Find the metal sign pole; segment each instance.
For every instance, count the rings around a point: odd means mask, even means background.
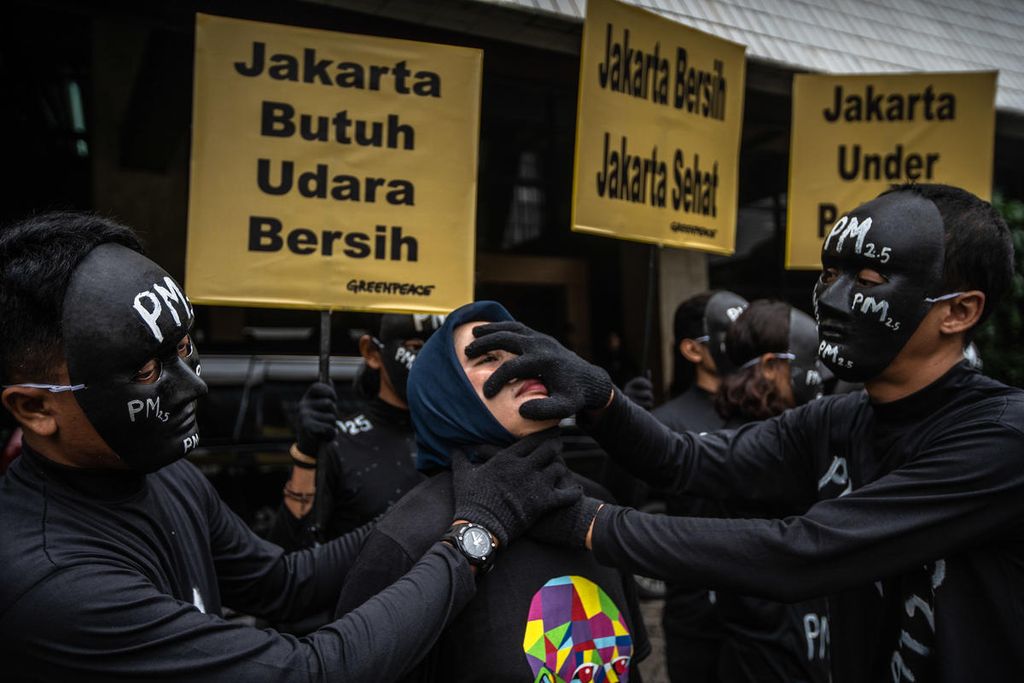
[[[652,364],[650,358],[653,333],[653,321],[657,283],[657,252],[659,245],[651,244],[649,250],[648,279],[647,285],[643,339],[643,348],[641,362],[644,375],[650,380]]]
[[[319,381],[326,384],[330,384],[330,370],[329,366],[330,362],[331,338],[331,311],[320,311],[320,338],[319,361]]]

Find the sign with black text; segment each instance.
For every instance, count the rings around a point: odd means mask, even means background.
[[[729,255],[734,251],[739,147],[742,122],[746,48],[614,0],[589,0],[582,43],[573,203],[573,230]]]
[[[910,182],[954,184],[988,200],[992,189],[995,117],[996,72],[859,75],[822,75],[800,74],[794,75],[787,226],[786,269],[819,269],[823,238],[843,214],[895,184]]]
[[[197,18],[186,290],[194,303],[298,308],[420,312],[447,311],[472,300],[477,159],[482,56],[479,50],[254,22],[199,14]]]

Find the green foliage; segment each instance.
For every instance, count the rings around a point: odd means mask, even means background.
[[[1010,290],[999,306],[978,333],[975,340],[980,352],[986,374],[1008,384],[1024,387],[1024,315],[1021,310],[1024,306],[1024,202],[1013,199],[1007,199],[997,192],[991,201],[1004,217],[1010,228],[1015,252],[1015,272]]]

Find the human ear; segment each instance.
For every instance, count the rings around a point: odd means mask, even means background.
[[[368,367],[374,370],[379,370],[382,366],[382,362],[379,349],[374,342],[371,335],[363,334],[359,340],[359,351],[365,362]]]
[[[939,328],[942,333],[953,335],[965,332],[977,324],[984,310],[986,298],[985,294],[978,290],[970,290],[949,301],[947,312],[940,320]]]
[[[698,364],[702,362],[703,355],[700,343],[692,339],[682,339],[679,345],[679,351],[686,360],[694,364]]]
[[[4,389],[2,396],[3,405],[14,417],[24,430],[42,437],[52,437],[57,431],[56,407],[54,395],[46,390],[26,387],[13,386]]]

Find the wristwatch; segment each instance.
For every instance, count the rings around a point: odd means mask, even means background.
[[[493,566],[495,553],[497,545],[492,534],[484,527],[471,522],[459,522],[452,525],[443,536],[441,540],[449,542],[464,555],[470,564],[477,567],[483,572],[489,571]]]

